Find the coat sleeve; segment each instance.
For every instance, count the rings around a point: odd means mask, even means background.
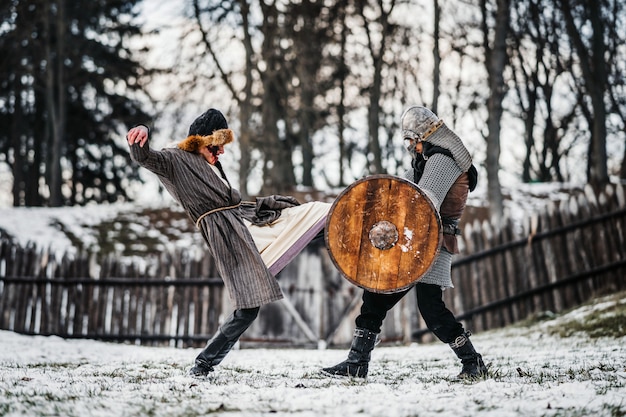
[[[136,162],[141,166],[160,176],[169,177],[172,171],[172,165],[171,160],[166,152],[162,151],[154,151],[149,146],[149,141],[142,147],[137,144],[130,145],[130,151],[131,159]]]

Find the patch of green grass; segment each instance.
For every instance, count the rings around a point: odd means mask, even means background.
[[[610,416],[613,417],[625,417],[626,415],[626,406],[622,405],[605,404],[604,403],[602,408],[608,411]]]
[[[8,404],[0,403],[0,416],[4,416],[9,414],[12,410],[10,405]]]
[[[540,416],[543,417],[587,417],[595,414],[585,408],[580,409],[566,408],[558,408],[560,409],[555,409],[545,413]]]
[[[553,334],[558,334],[562,337],[569,337],[576,333],[586,333],[592,338],[608,337],[617,338],[626,336],[626,309],[615,315],[610,315],[592,314],[583,321],[570,321],[565,323],[561,326],[552,330]]]
[[[27,369],[65,369],[72,370],[77,368],[83,364],[78,363],[66,362],[51,362],[49,363],[36,363],[27,365],[22,368]]]
[[[623,295],[603,299],[603,308],[594,309],[582,318],[571,319],[563,321],[554,326],[551,326],[550,331],[553,334],[557,334],[562,337],[569,337],[578,333],[584,333],[593,338],[607,337],[614,338],[618,338],[626,336],[626,302],[620,302],[624,299]]]
[[[595,299],[589,302],[558,314],[548,311],[536,313],[510,327],[529,329],[538,324],[545,323],[547,332],[552,335],[556,335],[565,338],[580,334],[584,334],[592,338],[599,338],[603,337],[618,338],[626,336],[626,292],[620,292],[607,297]],[[574,318],[567,318],[568,313],[586,307],[588,311],[584,314]]]

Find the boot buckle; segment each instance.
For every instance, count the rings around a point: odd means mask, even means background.
[[[468,330],[457,337],[453,342],[449,343],[449,346],[453,349],[457,349],[465,345],[469,339],[468,339],[471,334]]]

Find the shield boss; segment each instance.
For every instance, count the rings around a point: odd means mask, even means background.
[[[343,275],[355,285],[376,293],[394,293],[408,288],[417,282],[430,268],[440,248],[442,241],[442,230],[439,214],[428,197],[413,183],[398,177],[387,175],[373,175],[357,181],[344,190],[337,198],[332,206],[326,222],[325,237],[332,261]]]

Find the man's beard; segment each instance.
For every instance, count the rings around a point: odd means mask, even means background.
[[[415,145],[408,145],[406,149],[414,160],[416,159],[421,160],[422,158],[421,154],[416,150]]]

